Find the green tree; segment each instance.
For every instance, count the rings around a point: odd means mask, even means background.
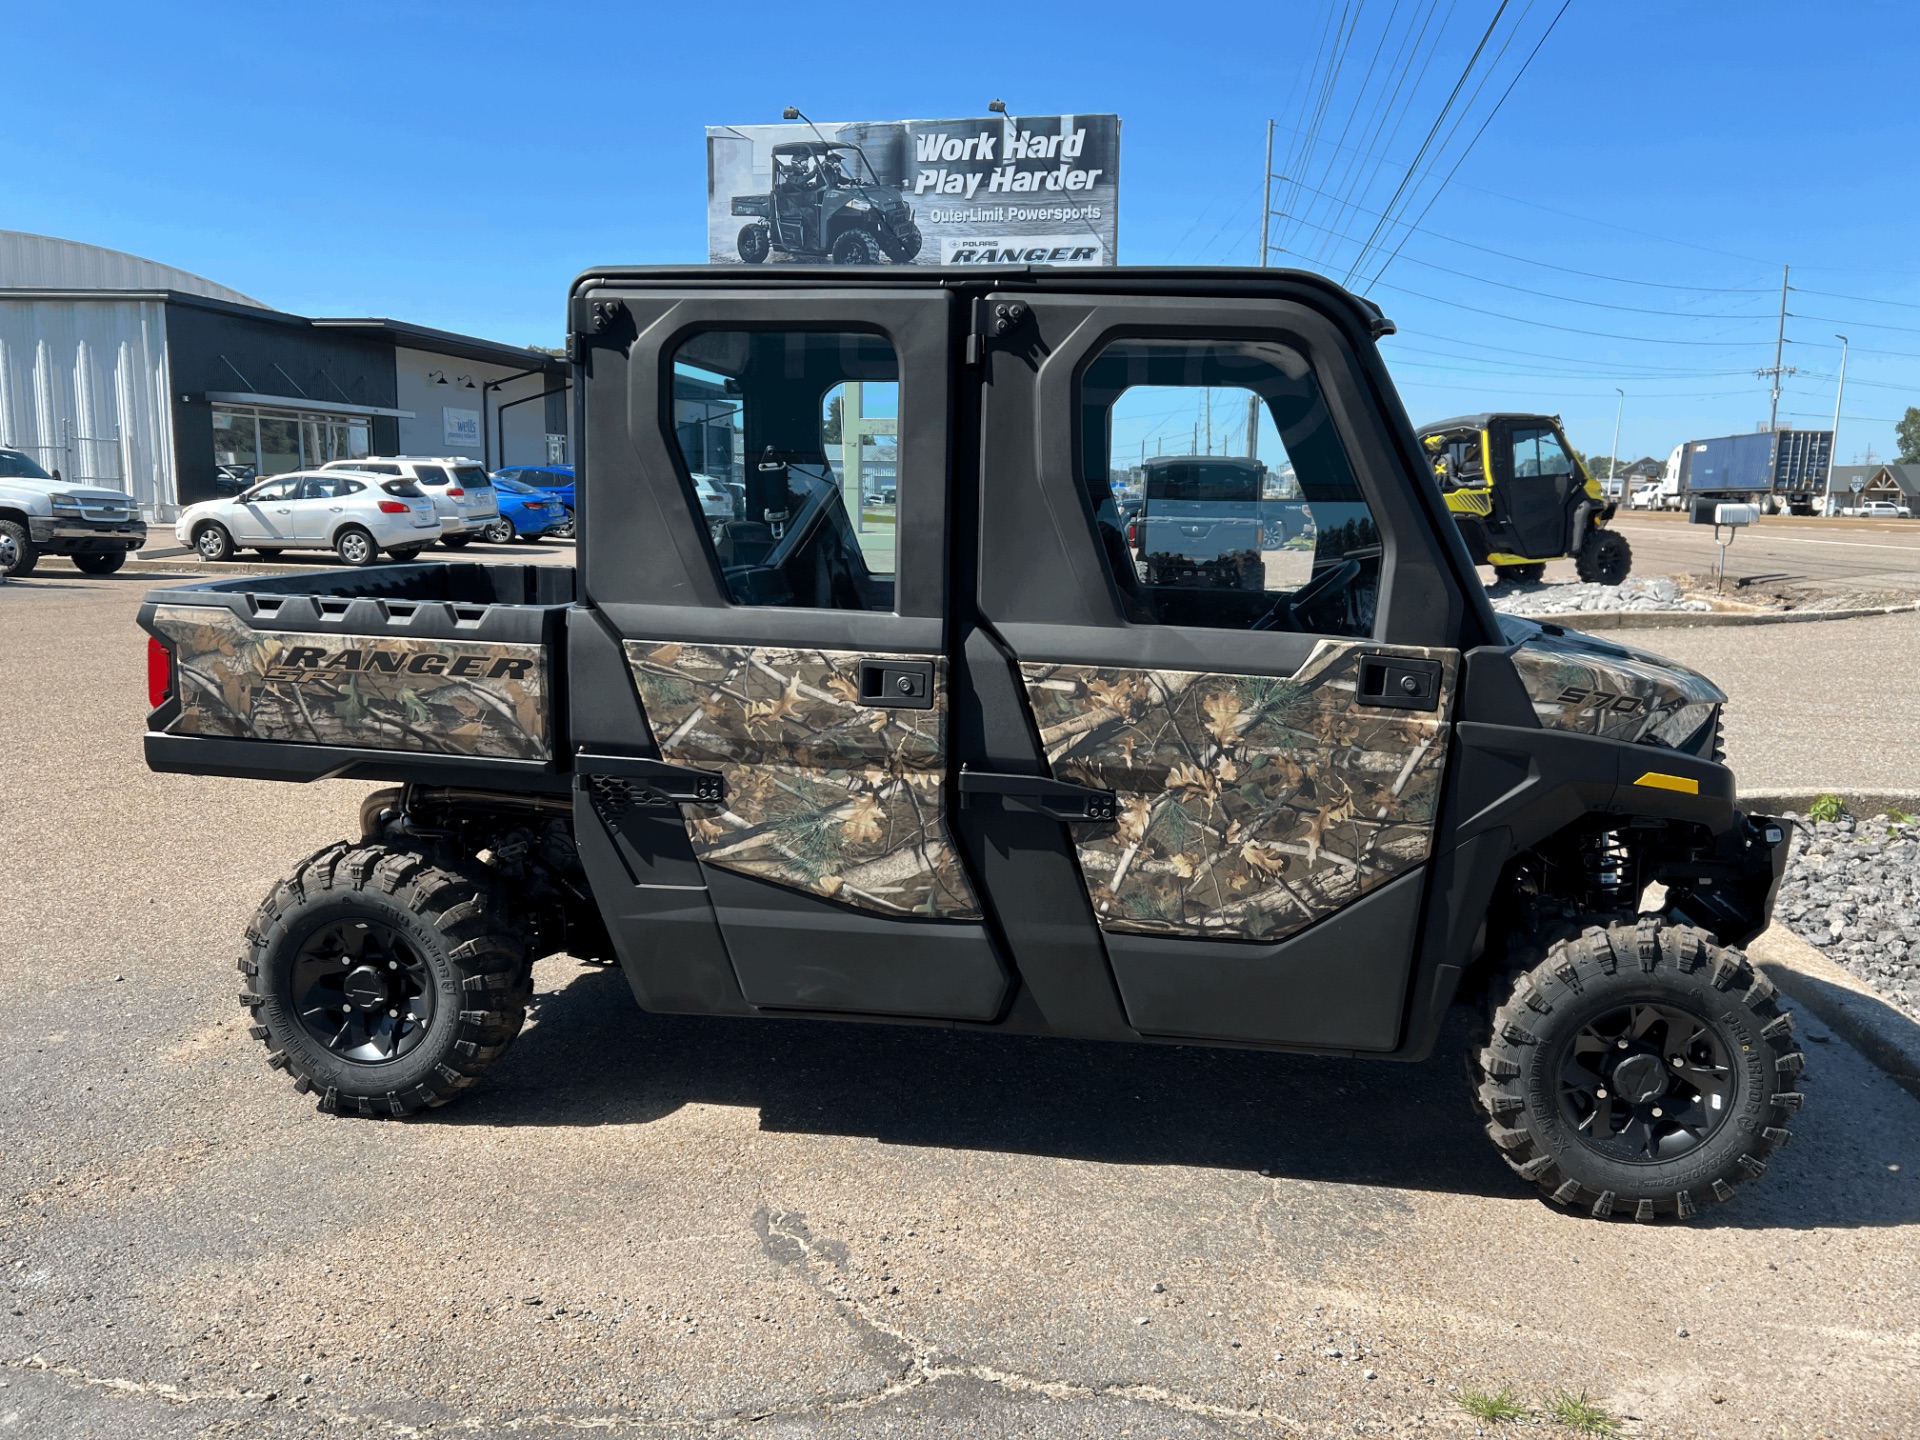
[[[836,395],[829,402],[828,412],[823,425],[823,442],[830,444],[840,443],[842,439],[843,409],[843,397]]]
[[[1920,464],[1920,407],[1909,406],[1902,420],[1897,423],[1896,429],[1899,451],[1896,464]]]

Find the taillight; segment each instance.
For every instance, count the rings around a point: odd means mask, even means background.
[[[158,709],[172,694],[172,653],[162,641],[155,637],[150,637],[148,649],[148,684],[150,708]]]
[[[445,492],[449,497],[456,498],[464,498],[466,492],[463,488],[455,486],[449,486]]]
[[[387,514],[403,514],[410,513],[410,506],[402,502],[394,500],[383,500],[378,503],[379,512]]]

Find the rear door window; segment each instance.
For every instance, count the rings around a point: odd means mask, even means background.
[[[448,477],[445,470],[436,466],[421,465],[414,468],[414,477],[420,485],[438,488],[447,485]]]
[[[452,471],[453,481],[464,488],[472,489],[479,488],[487,488],[491,483],[488,475],[484,468],[479,466],[457,466]]]

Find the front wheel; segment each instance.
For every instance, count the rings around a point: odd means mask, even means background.
[[[1545,562],[1527,564],[1495,566],[1496,580],[1519,584],[1535,584],[1540,582],[1544,575]]]
[[[497,544],[508,544],[516,538],[517,531],[511,519],[503,515],[486,525],[482,533],[486,541]]]
[[[1509,1166],[1559,1204],[1606,1216],[1691,1218],[1705,1200],[1731,1200],[1734,1185],[1761,1176],[1771,1151],[1791,1138],[1787,1123],[1804,1098],[1794,1087],[1805,1057],[1791,1045],[1792,1019],[1774,1002],[1774,987],[1741,956],[1693,927],[1664,925],[1652,915],[1557,942],[1534,967],[1513,977],[1477,1055],[1477,1102],[1487,1118],[1487,1130]]]
[[[217,523],[207,523],[194,533],[194,549],[201,559],[210,563],[222,562],[232,558],[236,549],[232,536],[225,527]]]
[[[470,544],[474,536],[470,533],[447,536],[444,536],[440,542],[445,547],[451,549],[460,549]]]
[[[378,556],[378,547],[369,533],[357,527],[349,527],[342,530],[335,539],[334,548],[336,554],[345,565],[359,568],[371,565]]]
[[[0,519],[0,577],[19,578],[30,575],[38,562],[38,552],[31,542],[27,528],[14,521]]]
[[[109,550],[78,553],[72,556],[73,563],[81,572],[91,575],[106,575],[114,573],[121,569],[125,562],[127,552],[123,550]]]
[[[1627,578],[1631,568],[1631,549],[1625,538],[1612,529],[1597,528],[1589,531],[1576,558],[1576,571],[1581,581],[1616,587]]]
[[[470,1086],[503,1054],[521,1029],[530,992],[530,960],[499,895],[480,883],[432,863],[416,852],[381,845],[341,843],[313,855],[276,887],[254,916],[238,967],[245,978],[240,1000],[254,1019],[251,1034],[267,1047],[270,1067],[287,1071],[299,1093],[314,1093],[322,1111],[370,1116],[402,1115],[445,1103]]]

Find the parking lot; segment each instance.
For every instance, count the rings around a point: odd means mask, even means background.
[[[0,735],[13,781],[0,805],[0,966],[12,1034],[0,1070],[0,1430],[107,1436],[479,1433],[1149,1435],[1474,1434],[1454,1389],[1589,1392],[1637,1434],[1903,1436],[1920,1404],[1920,1106],[1817,1024],[1802,1025],[1812,1063],[1801,1132],[1763,1181],[1689,1228],[1600,1224],[1555,1213],[1505,1170],[1473,1122],[1454,1049],[1411,1067],[1196,1049],[1137,1049],[900,1029],[648,1017],[633,1007],[620,976],[559,958],[541,963],[533,1023],[474,1096],[414,1122],[366,1123],[321,1117],[266,1065],[235,1001],[238,934],[261,895],[301,856],[350,830],[364,785],[282,786],[150,774],[140,760],[145,640],[131,622],[148,577],[87,578],[53,564],[0,592]],[[1755,683],[1796,691],[1819,684],[1822,646],[1805,638],[1890,619],[1741,633],[1797,644],[1729,678],[1758,748],[1771,743]],[[563,554],[554,544],[470,555]]]

